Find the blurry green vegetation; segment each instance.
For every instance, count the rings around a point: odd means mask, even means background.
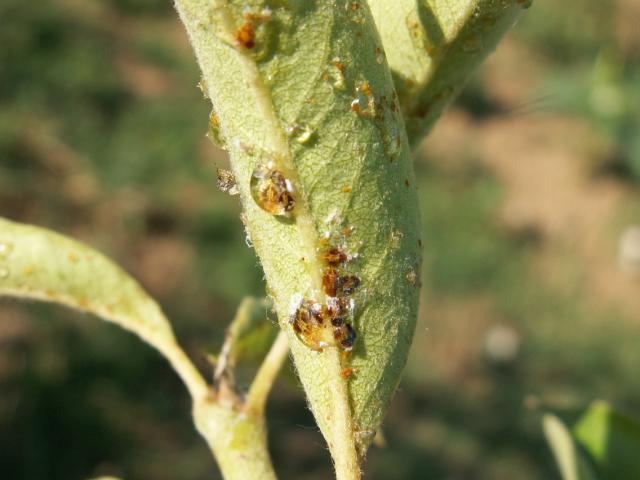
[[[611,407],[609,403],[599,400],[593,402],[575,422],[570,430],[559,417],[549,413],[544,415],[544,426],[545,434],[556,459],[563,480],[592,480],[596,479],[607,480],[634,480],[640,468],[640,460],[637,453],[640,449],[640,421]]]
[[[613,173],[633,181],[640,181],[640,56],[638,28],[640,13],[637,2],[625,0],[582,0],[574,2],[538,2],[518,31],[524,41],[534,42],[538,51],[544,55],[556,72],[548,78],[544,93],[554,92],[548,98],[548,107],[588,118],[608,140],[608,152],[600,166],[605,172]]]
[[[92,244],[123,264],[156,296],[175,325],[178,335],[202,369],[207,368],[206,354],[220,348],[225,329],[243,295],[264,295],[262,273],[245,241],[237,201],[215,190],[215,166],[225,159],[205,138],[209,107],[197,88],[198,68],[169,2],[125,0],[102,2],[43,0],[36,6],[17,0],[3,0],[0,11],[0,215],[57,229]],[[425,321],[421,319],[407,373],[385,426],[387,448],[371,450],[366,478],[383,480],[431,478],[526,479],[557,478],[555,466],[540,429],[538,404],[578,413],[596,397],[630,409],[640,404],[638,328],[610,307],[595,308],[586,301],[577,266],[568,254],[564,270],[576,281],[561,291],[550,288],[533,265],[546,237],[535,229],[509,229],[498,220],[505,193],[500,181],[471,154],[451,167],[439,158],[416,158],[423,215]],[[176,376],[159,356],[130,335],[106,324],[75,321],[79,314],[53,307],[0,302],[0,471],[9,479],[78,479],[104,474],[163,480],[215,478],[213,460],[190,424],[188,399]],[[544,104],[533,108],[584,117],[595,125],[608,142],[600,164],[632,182],[640,179],[640,107],[640,56],[618,37],[614,1],[582,0],[565,4],[539,0],[512,36],[542,58]],[[302,395],[290,376],[275,389],[268,414],[275,464],[283,479],[325,479],[331,464]],[[493,102],[478,79],[457,104],[480,122],[510,110]],[[486,332],[498,325],[515,332],[520,343],[517,356],[502,360],[485,353]]]
[[[592,406],[588,409],[573,428],[576,439],[589,455],[594,464],[599,478],[608,479],[631,480],[635,478],[640,468],[640,460],[637,455],[640,450],[640,423],[637,419],[612,409],[610,405],[604,402],[595,402]]]

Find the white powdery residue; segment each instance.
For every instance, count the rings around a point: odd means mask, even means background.
[[[302,294],[298,292],[295,292],[290,298],[288,310],[289,317],[295,315],[301,304],[302,304],[303,298]]]
[[[325,224],[329,224],[336,223],[337,219],[338,219],[339,213],[337,208],[335,208],[330,211],[325,220]]]
[[[292,183],[289,179],[285,179],[285,184],[287,191],[292,193],[295,191]]]

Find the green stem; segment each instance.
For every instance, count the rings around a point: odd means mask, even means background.
[[[154,345],[165,357],[180,377],[187,388],[191,397],[195,403],[199,398],[205,398],[208,394],[208,387],[202,376],[182,349],[176,342],[171,343],[154,343]]]
[[[226,395],[206,398],[194,403],[193,418],[199,433],[204,437],[216,459],[225,480],[277,480],[267,447],[266,425],[263,416],[248,415],[241,407],[237,398]]]
[[[330,423],[333,433],[328,441],[335,465],[336,480],[360,480],[361,474],[358,456],[354,441],[355,435],[350,407],[348,402],[334,401],[333,416]],[[328,387],[333,393],[337,399],[348,398],[347,381],[340,375],[335,375],[329,378],[331,383]],[[339,350],[333,349],[325,352],[334,366],[334,370],[342,370]]]
[[[197,429],[207,442],[218,463],[225,480],[276,480],[267,445],[266,425],[262,409],[256,414],[247,413],[242,402],[233,390],[221,385],[217,392],[208,387],[200,374],[181,348],[176,344],[172,347],[162,345],[158,347],[185,383],[193,400],[193,418]],[[271,360],[269,369],[273,370],[271,384],[282,364]],[[269,389],[267,385],[264,389],[264,403]],[[267,378],[260,382],[266,386]],[[267,358],[272,357],[273,348]],[[286,357],[286,343],[284,356]]]
[[[193,415],[197,429],[206,440],[218,463],[225,480],[264,480],[276,479],[267,446],[267,434],[264,411],[269,392],[288,355],[289,349],[286,334],[280,332],[259,369],[244,402],[223,382],[216,394],[195,403]]]
[[[245,409],[249,415],[256,416],[263,416],[267,398],[272,386],[278,375],[289,353],[289,347],[286,333],[281,331],[275,341],[259,369],[252,383],[246,398],[245,405]]]

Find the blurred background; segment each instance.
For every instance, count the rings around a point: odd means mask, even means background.
[[[386,447],[371,449],[366,469],[367,479],[550,479],[558,476],[541,432],[540,411],[548,408],[572,416],[598,397],[632,413],[640,413],[640,61],[640,3],[636,0],[538,0],[491,57],[417,152],[426,257],[422,309],[408,368],[385,423]],[[197,88],[198,70],[183,29],[167,0],[40,0],[37,5],[21,0],[2,0],[0,7],[0,216],[46,226],[87,242],[121,263],[160,301],[193,358],[207,370],[206,354],[218,350],[227,324],[244,294],[263,295],[263,279],[253,251],[245,243],[238,201],[216,190],[216,167],[225,165],[224,155],[205,138],[209,107]],[[190,422],[188,394],[163,359],[133,336],[117,328],[55,306],[22,303],[0,300],[0,477],[8,479],[82,479],[103,474],[143,479],[189,480],[219,478],[212,458]],[[271,396],[268,415],[272,454],[282,479],[331,479],[331,462],[289,365]]]

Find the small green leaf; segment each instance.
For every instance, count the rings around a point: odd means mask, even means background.
[[[159,350],[169,361],[186,383],[192,394],[203,395],[205,387],[201,379],[176,342],[171,326],[154,300],[150,298],[135,280],[105,257],[89,247],[71,239],[39,227],[16,223],[0,218],[0,295],[53,302],[96,315],[135,333]]]
[[[278,330],[274,322],[269,319],[269,312],[272,307],[270,302],[267,298],[245,297],[239,305],[236,315],[227,330],[227,341],[231,343],[230,356],[230,363],[235,364],[242,358],[261,358],[270,348],[277,335]]]
[[[598,474],[604,480],[636,480],[640,472],[640,421],[613,410],[607,402],[597,401],[592,404],[574,427],[574,433],[579,443],[589,454],[593,460]]]
[[[416,146],[442,113],[444,109],[460,91],[470,75],[486,56],[494,50],[498,42],[519,16],[523,9],[531,5],[531,0],[368,0],[382,39],[389,65],[393,73],[411,144]]]
[[[543,428],[545,436],[554,456],[563,480],[595,480],[595,477],[591,471],[589,466],[578,449],[570,432],[563,422],[556,416],[552,414],[545,414],[543,417]]]

